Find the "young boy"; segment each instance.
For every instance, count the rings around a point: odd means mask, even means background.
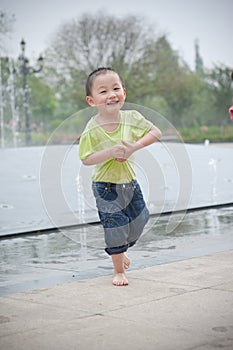
[[[91,73],[88,77],[86,84],[86,100],[89,105],[97,108],[98,114],[91,118],[81,136],[79,148],[79,155],[84,165],[95,165],[92,177],[92,188],[96,201],[99,217],[104,229],[106,246],[105,250],[112,258],[114,269],[113,285],[120,286],[129,285],[124,271],[129,267],[130,261],[126,254],[127,249],[135,244],[140,236],[149,217],[149,213],[147,208],[139,185],[136,181],[132,155],[136,151],[157,141],[161,136],[160,130],[138,112],[134,110],[121,110],[126,98],[126,89],[123,81],[119,74],[111,68],[101,67]]]

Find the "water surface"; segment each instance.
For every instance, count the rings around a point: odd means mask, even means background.
[[[104,251],[103,231],[100,225],[87,225],[86,227],[57,231],[49,234],[35,235],[0,240],[1,249],[0,254],[0,295],[47,287],[66,282],[79,281],[84,279],[113,273],[111,260]],[[140,240],[128,252],[132,261],[131,269],[135,269],[182,260],[228,250],[233,248],[233,206],[219,209],[204,210],[191,212],[183,216],[176,214],[173,218],[177,225],[173,232],[167,232],[169,216],[151,217]]]

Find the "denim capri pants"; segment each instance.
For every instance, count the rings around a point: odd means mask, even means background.
[[[133,180],[134,181],[124,184],[116,184],[105,182],[92,182],[92,188],[96,201],[99,217],[104,229],[106,247],[105,250],[109,255],[123,253],[130,247],[134,245],[140,236],[149,218],[149,212],[146,206],[141,189],[137,181]]]

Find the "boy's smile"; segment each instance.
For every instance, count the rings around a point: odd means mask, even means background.
[[[114,72],[107,72],[96,77],[93,84],[91,91],[91,96],[87,96],[86,99],[89,105],[99,107],[102,111],[102,109],[107,107],[107,109],[111,108],[111,111],[115,106],[118,109],[122,107],[124,103],[126,96],[126,91],[122,84],[120,79],[118,75]]]

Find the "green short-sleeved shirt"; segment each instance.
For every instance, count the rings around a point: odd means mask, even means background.
[[[81,136],[79,147],[79,154],[81,161],[95,152],[111,147],[116,144],[121,144],[121,139],[131,143],[136,141],[146,134],[151,128],[153,124],[142,116],[140,113],[135,110],[126,110],[124,111],[120,111],[120,123],[116,130],[109,132],[105,130],[92,118],[88,122]],[[94,170],[92,176],[93,181],[109,182],[118,184],[123,183],[127,183],[131,181],[135,178],[135,172],[133,162],[133,155],[128,160],[122,163],[117,161],[113,158],[111,158],[104,162],[94,166]]]

